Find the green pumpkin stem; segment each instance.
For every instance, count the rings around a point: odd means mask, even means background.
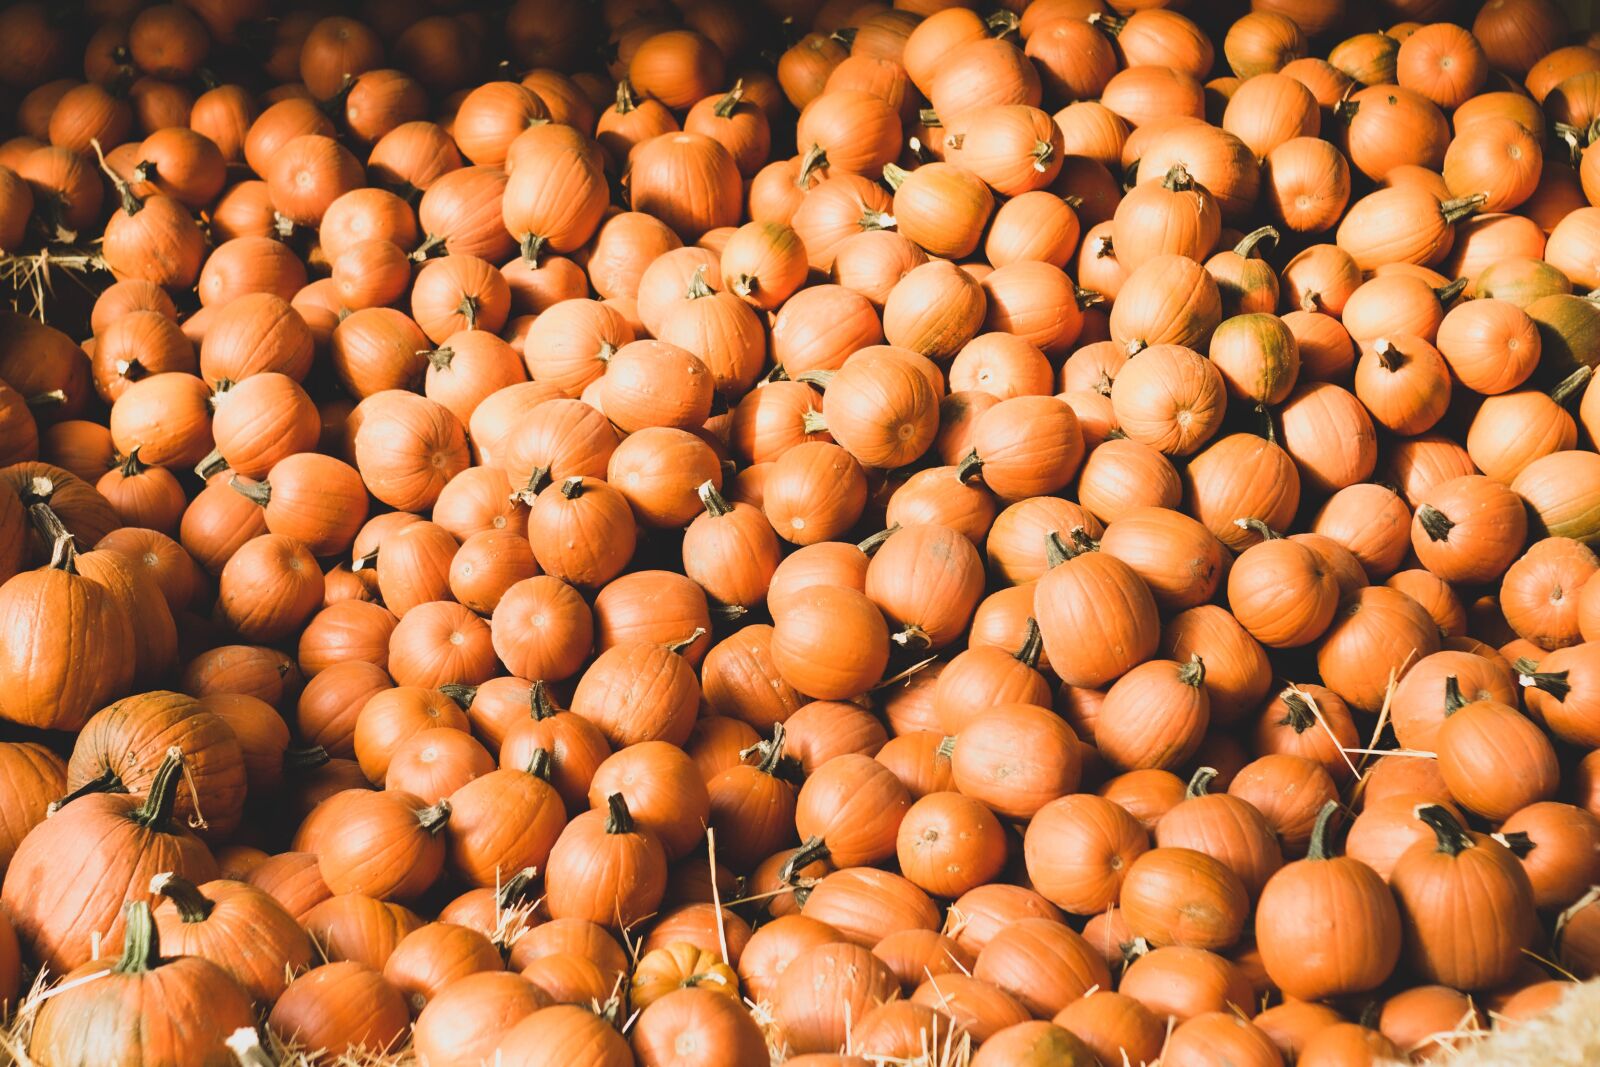
[[[149,903],[139,900],[128,903],[124,908],[125,924],[122,954],[112,969],[112,973],[125,975],[146,973],[157,968],[161,961],[159,940]]]
[[[1569,672],[1538,672],[1538,664],[1526,657],[1520,657],[1512,664],[1519,677],[1521,685],[1536,688],[1548,694],[1560,702],[1564,702],[1571,691],[1571,686],[1568,680]]]
[[[1524,859],[1537,847],[1537,843],[1526,832],[1520,831],[1508,832],[1503,832],[1492,835],[1493,839],[1500,843],[1509,850],[1519,859]]]
[[[1031,668],[1036,668],[1042,653],[1042,635],[1036,619],[1030,616],[1026,621],[1026,626],[1023,643],[1017,651],[1013,654],[1013,658]]]
[[[1465,830],[1449,810],[1439,805],[1419,805],[1415,813],[1417,818],[1435,832],[1438,851],[1453,856],[1458,855],[1468,848],[1475,847],[1473,842]]]
[[[1447,224],[1453,224],[1474,213],[1487,199],[1487,194],[1480,192],[1468,196],[1445,201],[1440,204],[1440,212]]]
[[[1592,377],[1595,370],[1590,366],[1582,366],[1563,379],[1548,394],[1555,403],[1563,406],[1573,398],[1582,392]]]
[[[291,746],[285,750],[283,764],[284,770],[302,772],[311,770],[324,766],[331,760],[331,756],[323,746],[317,745]]]
[[[614,109],[619,114],[627,114],[635,110],[637,106],[630,81],[625,77],[618,82],[615,96]]]
[[[550,698],[546,681],[541,679],[531,682],[529,697],[530,716],[536,721],[546,720],[558,714],[559,710]]]
[[[1447,307],[1465,291],[1468,280],[1464,277],[1457,279],[1442,287],[1434,289],[1435,296],[1443,307]]]
[[[1416,518],[1431,541],[1440,542],[1447,540],[1456,524],[1437,508],[1424,502],[1417,509]]]
[[[783,759],[786,730],[782,723],[776,723],[773,728],[773,733],[771,739],[761,741],[740,753],[742,759],[752,755],[760,756],[755,769],[769,775],[777,775]]]
[[[726,516],[732,512],[732,507],[719,492],[713,481],[708,479],[697,487],[696,492],[707,514],[713,518],[718,518]]]
[[[98,138],[91,138],[90,143],[97,159],[99,168],[111,182],[120,199],[120,209],[129,216],[137,214],[144,205],[143,200],[134,193],[130,184],[112,169],[108,165]]]
[[[983,20],[990,35],[996,38],[1003,38],[1019,31],[1020,19],[1016,13],[1005,9],[1001,9],[988,16]]]
[[[1032,168],[1039,173],[1048,173],[1049,165],[1055,154],[1053,143],[1037,139],[1029,155],[1032,160]]]
[[[607,798],[608,811],[605,826],[605,832],[610,835],[630,834],[635,831],[635,822],[629,810],[625,799],[621,793],[612,793]]]
[[[1215,767],[1204,766],[1197,769],[1191,778],[1187,786],[1185,796],[1189,798],[1196,798],[1210,795],[1210,786],[1219,773]]]
[[[529,763],[525,769],[527,773],[549,783],[553,772],[553,758],[551,753],[543,748],[535,748],[530,756]]]
[[[1461,690],[1458,677],[1453,674],[1446,676],[1444,682],[1444,709],[1446,717],[1450,716],[1468,703]]]
[[[440,800],[437,804],[427,807],[416,812],[419,824],[425,832],[435,836],[448,824],[452,809],[448,800]]]
[[[479,688],[475,686],[453,683],[439,685],[437,689],[464,710],[471,705]]]
[[[814,143],[802,154],[799,172],[795,181],[796,186],[802,190],[808,190],[811,185],[812,176],[818,171],[826,169],[828,165],[827,155],[823,147],[819,144]]]
[[[178,788],[184,773],[184,757],[180,749],[175,746],[168,749],[152,780],[149,791],[144,801],[133,813],[133,819],[144,827],[162,832],[170,832],[171,819],[176,803]]]
[[[201,923],[210,916],[215,907],[215,902],[206,897],[195,884],[184,879],[171,871],[154,876],[150,883],[149,890],[152,894],[163,896],[172,901],[179,913],[182,923]]]
[[[1329,799],[1319,811],[1313,829],[1308,848],[1307,859],[1318,860],[1333,858],[1334,854],[1329,842],[1333,820],[1340,807],[1338,800]]]
[[[860,551],[869,558],[895,533],[899,531],[900,525],[896,523],[874,534],[857,544]]]
[[[828,424],[822,412],[809,408],[802,416],[802,429],[805,434],[809,435],[828,432]]]
[[[584,490],[584,480],[582,476],[572,476],[562,482],[559,490],[563,498],[570,500],[580,497]]]
[[[705,268],[703,265],[695,268],[685,294],[685,299],[692,300],[701,299],[715,295],[715,290],[705,281]]]
[[[142,446],[135,445],[121,461],[119,465],[119,471],[124,478],[131,478],[139,475],[149,468],[139,460],[138,456]]]
[[[1204,683],[1206,672],[1203,660],[1197,653],[1191,655],[1190,660],[1181,666],[1178,673],[1178,679],[1183,684],[1197,689]]]
[[[1179,192],[1193,189],[1195,184],[1185,164],[1180,161],[1168,169],[1162,180],[1162,186],[1169,191]]]
[[[432,257],[440,250],[444,248],[446,239],[443,235],[429,233],[417,247],[408,254],[409,259],[416,262],[422,262]]]
[[[831,854],[822,837],[814,835],[810,837],[791,853],[779,870],[779,882],[786,886],[794,884],[797,870],[816,862],[828,859]]]
[[[889,185],[891,191],[898,191],[910,173],[904,169],[893,163],[887,163],[882,169],[882,173],[885,183]]]
[[[940,128],[943,124],[937,112],[931,108],[924,108],[919,110],[918,115],[918,122],[922,125],[931,128]]]
[[[1267,225],[1252,231],[1244,236],[1234,247],[1233,252],[1242,258],[1248,259],[1262,241],[1270,240],[1274,246],[1281,240],[1281,234],[1275,227]]]
[[[85,796],[100,794],[127,794],[128,791],[119,774],[113,768],[105,767],[100,773],[51,803],[48,810],[52,813]]]
[[[1276,725],[1286,725],[1292,728],[1296,734],[1301,734],[1315,725],[1315,716],[1308,701],[1299,693],[1293,690],[1286,690],[1280,695],[1285,707],[1285,717],[1277,721]]]
[[[742,100],[744,91],[743,79],[739,77],[728,92],[717,101],[713,108],[713,112],[718,118],[730,118]]]

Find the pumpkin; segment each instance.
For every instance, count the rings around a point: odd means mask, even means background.
[[[1117,902],[1132,931],[1158,947],[1173,945],[1201,949],[1227,948],[1239,938],[1248,910],[1248,898],[1238,875],[1214,857],[1187,848],[1157,847],[1138,857],[1129,868],[1122,885]]]
[[[289,981],[288,973],[309,966],[313,954],[310,939],[284,907],[261,889],[239,882],[221,880],[195,885],[170,872],[156,875],[151,884],[151,892],[166,899],[153,910],[154,925],[170,956],[198,956],[225,970],[258,1003],[271,1004],[283,993]]]
[[[1596,827],[1593,814],[1571,805],[1542,800],[1518,810],[1502,823],[1501,839],[1519,855],[1533,888],[1536,905],[1544,909],[1566,907],[1583,895],[1595,865],[1587,842],[1595,835]],[[1531,850],[1523,851],[1524,839],[1532,845]]]
[[[665,855],[656,836],[636,826],[621,794],[610,795],[607,809],[588,812],[574,818],[556,841],[546,867],[546,905],[553,918],[584,918],[603,925],[625,927],[655,909],[664,891],[666,875]]]
[[[1436,805],[1419,808],[1417,815],[1435,832],[1436,841],[1413,844],[1397,861],[1390,880],[1404,923],[1406,960],[1421,976],[1468,991],[1498,984],[1516,967],[1533,931],[1532,889],[1526,874],[1511,851],[1485,836],[1466,832],[1450,812]],[[1461,946],[1440,922],[1442,916],[1469,914],[1476,908],[1502,908],[1507,921],[1497,927],[1494,936],[1472,947]]]
[[[1236,873],[1252,898],[1258,896],[1262,887],[1282,864],[1282,853],[1271,828],[1264,817],[1247,802],[1226,794],[1210,794],[1209,783],[1216,775],[1215,768],[1205,767],[1196,772],[1189,785],[1185,799],[1162,815],[1156,825],[1155,841],[1159,848],[1191,848],[1219,858]]]
[[[1127,867],[1150,846],[1143,829],[1124,807],[1092,795],[1064,796],[1041,807],[1030,822],[1024,841],[1026,865],[1037,889],[1057,905],[1074,914],[1096,914],[1116,901]]]
[[[314,1043],[316,1048],[387,1048],[404,1035],[409,1015],[403,994],[375,969],[351,960],[324,964],[300,975],[279,999],[268,1016],[267,1026],[281,1038]]]
[[[1052,668],[1068,684],[1093,687],[1113,680],[1152,654],[1159,639],[1156,602],[1144,580],[1128,565],[1100,551],[1083,551],[1073,531],[1063,531],[1065,538],[1053,532],[1047,540],[1049,551],[1063,557],[1040,578],[1034,593],[1035,614]],[[1086,646],[1078,643],[1074,636],[1086,627],[1101,636]]]
[[[86,1063],[106,1053],[131,1062],[188,1059],[197,1061],[225,1059],[229,1055],[227,1039],[237,1028],[253,1029],[254,1019],[249,996],[219,965],[196,955],[165,959],[148,903],[139,900],[130,902],[122,919],[124,926],[122,954],[108,970],[97,964],[102,979],[82,985],[83,974],[71,972],[81,983],[67,989],[66,994],[42,1006],[29,1042],[29,1055],[53,1062]],[[204,1019],[177,1033],[160,1033],[141,1030],[131,1033],[116,1022],[130,1010],[179,1010],[183,1002],[206,1004]]]

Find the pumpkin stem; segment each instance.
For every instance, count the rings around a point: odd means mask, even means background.
[[[1264,540],[1273,540],[1280,539],[1281,535],[1272,530],[1266,523],[1259,519],[1251,517],[1235,519],[1233,523],[1237,527],[1257,533]]]
[[[469,294],[464,294],[460,302],[455,309],[458,314],[462,315],[466,322],[468,329],[476,329],[478,318],[481,308],[480,302],[477,297]]]
[[[1075,212],[1081,209],[1084,202],[1083,197],[1073,194],[1068,194],[1061,196],[1062,201],[1072,208]]]
[[[921,125],[932,128],[942,127],[942,122],[936,111],[931,108],[924,108],[919,110],[918,115],[918,120]]]
[[[559,710],[550,698],[546,681],[541,679],[531,682],[529,697],[530,717],[537,721],[546,720],[558,714]]]
[[[807,435],[827,432],[828,428],[827,420],[822,412],[809,408],[802,416],[802,430]]]
[[[1444,707],[1445,717],[1449,717],[1468,703],[1461,690],[1457,676],[1452,674],[1446,677],[1444,683]]]
[[[545,781],[550,781],[553,771],[553,756],[549,751],[543,748],[536,748],[530,755],[528,764],[525,769],[526,773]]]
[[[1286,725],[1292,728],[1298,735],[1315,725],[1315,717],[1309,704],[1303,695],[1291,689],[1284,691],[1281,695],[1285,708],[1285,718],[1278,720],[1277,725]]]
[[[1513,669],[1517,672],[1521,686],[1536,688],[1549,694],[1559,702],[1564,702],[1571,690],[1567,671],[1540,673],[1534,661],[1526,657],[1520,657],[1513,664]]]
[[[1106,304],[1107,300],[1105,295],[1097,291],[1075,286],[1074,291],[1074,300],[1080,310],[1085,310]]]
[[[152,894],[166,897],[173,902],[180,915],[181,921],[187,924],[201,922],[210,916],[215,906],[215,902],[204,896],[196,885],[180,877],[172,871],[154,875],[148,887]]]
[[[1330,799],[1320,809],[1315,821],[1308,848],[1307,860],[1321,860],[1333,858],[1334,854],[1329,842],[1330,833],[1333,820],[1340,807],[1338,800]]]
[[[1423,529],[1432,542],[1439,542],[1447,540],[1456,524],[1441,511],[1432,505],[1424,503],[1417,508],[1416,516]]]
[[[408,256],[411,261],[422,262],[432,257],[436,251],[443,249],[446,240],[444,236],[430,233],[425,238]]]
[[[130,184],[108,166],[98,138],[91,138],[90,145],[94,150],[100,170],[110,179],[121,200],[121,210],[131,217],[143,208],[143,201],[134,194]]]
[[[1592,366],[1582,366],[1566,377],[1551,390],[1549,395],[1554,402],[1563,406],[1574,396],[1581,392],[1593,376],[1594,371]]]
[[[857,548],[870,558],[892,535],[900,529],[900,524],[895,523],[858,543]]]
[[[262,1046],[257,1032],[254,1026],[242,1026],[235,1030],[225,1039],[224,1044],[232,1052],[240,1067],[278,1067],[275,1062]]]
[[[1029,667],[1036,668],[1042,651],[1042,635],[1036,619],[1030,616],[1026,621],[1024,640],[1018,651],[1013,654],[1013,658]]]
[[[227,468],[227,463],[218,450],[214,449],[193,468],[195,474],[204,481],[208,481],[214,475]]]
[[[1055,153],[1054,145],[1050,142],[1036,139],[1035,145],[1029,154],[1033,161],[1032,166],[1035,171],[1041,173],[1046,173],[1049,168],[1049,164]]]
[[[352,558],[351,569],[352,573],[358,573],[365,570],[374,568],[377,563],[379,550],[375,548],[368,553]]]
[[[784,758],[784,749],[786,734],[786,729],[782,723],[776,723],[773,728],[773,733],[771,739],[761,741],[740,753],[742,759],[750,755],[760,756],[755,769],[769,775],[776,775]]]
[[[703,627],[696,627],[689,636],[678,641],[662,646],[668,651],[680,655],[706,634],[707,630]]]
[[[1062,539],[1058,531],[1052,530],[1045,534],[1045,555],[1048,568],[1052,568],[1061,564],[1072,558],[1074,554],[1070,548]]]
[[[1210,795],[1210,785],[1219,773],[1215,767],[1204,766],[1197,769],[1188,784],[1185,794],[1187,798],[1196,798]]]
[[[984,463],[975,448],[962,459],[957,467],[956,476],[958,481],[965,483],[981,475]]]
[[[1097,238],[1093,247],[1093,254],[1095,258],[1111,258],[1116,256],[1112,236],[1108,233]]]
[[[129,902],[124,908],[125,928],[122,954],[111,970],[116,974],[143,974],[160,966],[160,951],[159,940],[149,903],[142,900]]]
[[[533,470],[525,487],[512,495],[514,499],[526,504],[532,504],[539,493],[550,481],[550,467],[542,466]]]
[[[1094,391],[1105,397],[1110,397],[1113,386],[1113,381],[1109,374],[1102,370],[1099,375],[1094,387]]]
[[[447,346],[436,349],[423,351],[419,354],[423,355],[433,367],[441,371],[445,371],[449,369],[456,354],[452,348]]]
[[[712,296],[716,293],[707,283],[704,276],[705,269],[703,265],[696,268],[691,278],[684,299],[693,300]]]
[[[1197,688],[1203,684],[1206,673],[1203,658],[1196,653],[1191,655],[1189,662],[1181,666],[1178,673],[1178,678],[1181,683],[1193,688]]]
[[[801,190],[808,190],[814,173],[828,167],[828,161],[825,149],[819,144],[813,143],[801,157],[801,164],[795,183]]]
[[[442,693],[464,710],[472,703],[478,690],[477,686],[454,683],[446,683],[437,687],[438,691]]]
[[[898,631],[891,635],[891,642],[903,648],[927,649],[931,647],[931,638],[923,628],[914,623],[907,623]]]
[[[271,498],[271,487],[269,482],[260,482],[248,483],[240,480],[239,476],[235,475],[229,478],[229,487],[263,508],[267,507]]]
[[[865,210],[857,223],[862,230],[877,230],[893,228],[896,224],[896,219],[892,214],[879,211]]]
[[[1453,224],[1474,213],[1478,207],[1487,201],[1487,195],[1482,192],[1447,201],[1440,204],[1440,212],[1447,224]]]
[[[948,760],[952,758],[957,744],[957,738],[953,735],[947,735],[941,740],[939,745],[936,750],[936,755],[944,758]]]
[[[1493,839],[1509,850],[1519,859],[1523,859],[1537,847],[1537,843],[1524,831],[1515,831],[1508,833],[1502,832],[1491,835]]]
[[[1417,818],[1432,829],[1436,835],[1437,851],[1453,856],[1458,855],[1467,848],[1476,846],[1452,813],[1441,805],[1431,804],[1418,806],[1414,813]]]
[[[108,767],[104,769],[97,775],[63,796],[51,802],[48,807],[48,812],[52,814],[75,800],[85,796],[96,794],[127,794],[128,790],[115,770]]]
[[[291,746],[284,751],[283,767],[285,771],[302,771],[314,769],[325,765],[330,761],[331,757],[324,747],[319,745]]]
[[[522,868],[501,885],[496,893],[496,905],[499,910],[504,910],[526,901],[529,895],[529,891],[537,874],[537,869],[531,866]]]
[[[1162,180],[1163,188],[1175,192],[1188,191],[1194,188],[1194,183],[1184,163],[1178,161],[1166,173]]]
[[[827,860],[832,854],[821,836],[813,835],[805,840],[799,847],[794,850],[780,868],[778,876],[781,885],[793,885],[798,870],[815,862]]]
[[[1464,292],[1467,282],[1467,278],[1459,278],[1447,285],[1433,290],[1441,305],[1447,307]]]
[[[619,81],[616,90],[614,107],[617,114],[627,114],[636,109],[636,103],[630,81],[625,77]]]
[[[1268,225],[1259,228],[1245,235],[1232,250],[1241,257],[1248,259],[1262,240],[1270,240],[1275,246],[1280,240],[1281,234],[1275,227]]]
[[[1310,290],[1306,290],[1301,295],[1298,306],[1300,310],[1309,313],[1316,313],[1319,309],[1320,293]]]
[[[1018,31],[1020,24],[1020,19],[1017,14],[1008,10],[1001,9],[986,17],[984,22],[991,35],[997,38],[1003,38]]]
[[[447,825],[452,809],[448,800],[440,800],[437,804],[420,810],[415,813],[422,829],[430,835],[436,835]]]
[[[584,480],[582,476],[570,476],[560,484],[559,491],[562,497],[569,500],[579,498],[584,492]]]
[[[152,780],[149,791],[143,803],[133,813],[133,819],[142,826],[162,832],[170,832],[169,825],[184,767],[184,757],[181,750],[175,746],[168,749]]]
[[[1126,25],[1126,20],[1111,15],[1098,12],[1093,12],[1086,17],[1087,22],[1114,38],[1120,34]]]
[[[1378,358],[1379,365],[1385,370],[1391,372],[1398,371],[1405,363],[1404,355],[1398,347],[1394,345],[1386,338],[1377,338],[1373,344],[1374,350]]]
[[[608,813],[605,825],[605,833],[613,835],[634,833],[635,824],[622,793],[612,793],[607,797]]]
[[[66,392],[60,388],[31,395],[26,400],[26,404],[31,411],[43,410],[63,405],[67,402]]]
[[[736,295],[742,298],[749,298],[758,286],[758,280],[752,275],[745,273],[735,277],[730,286],[731,291]]]
[[[893,163],[884,164],[882,171],[884,180],[889,186],[891,190],[897,192],[911,173]]]
[[[714,621],[725,623],[732,623],[748,614],[750,609],[746,605],[724,603],[719,601],[711,600],[708,606],[709,613]]]
[[[35,528],[42,540],[51,545],[50,568],[73,574],[77,574],[76,561],[77,553],[75,536],[68,530],[50,505],[42,502],[28,504],[28,512]]]
[[[1135,338],[1128,341],[1124,346],[1124,352],[1129,357],[1135,356],[1149,347],[1148,340]]]
[[[713,109],[715,116],[723,118],[729,118],[742,100],[744,90],[743,85],[743,79],[739,78],[725,95],[718,100]]]

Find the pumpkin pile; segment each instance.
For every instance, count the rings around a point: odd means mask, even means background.
[[[372,0],[343,13],[258,0],[17,2],[0,11],[0,269],[16,311],[0,314],[0,972],[17,1048],[43,1067],[367,1057],[428,1067],[927,1064],[1359,1067],[1397,1056],[1426,1061],[1539,1015],[1600,969],[1600,392],[1600,49],[1549,0],[1265,0],[1171,8],[1136,0],[515,0],[508,5]]]

